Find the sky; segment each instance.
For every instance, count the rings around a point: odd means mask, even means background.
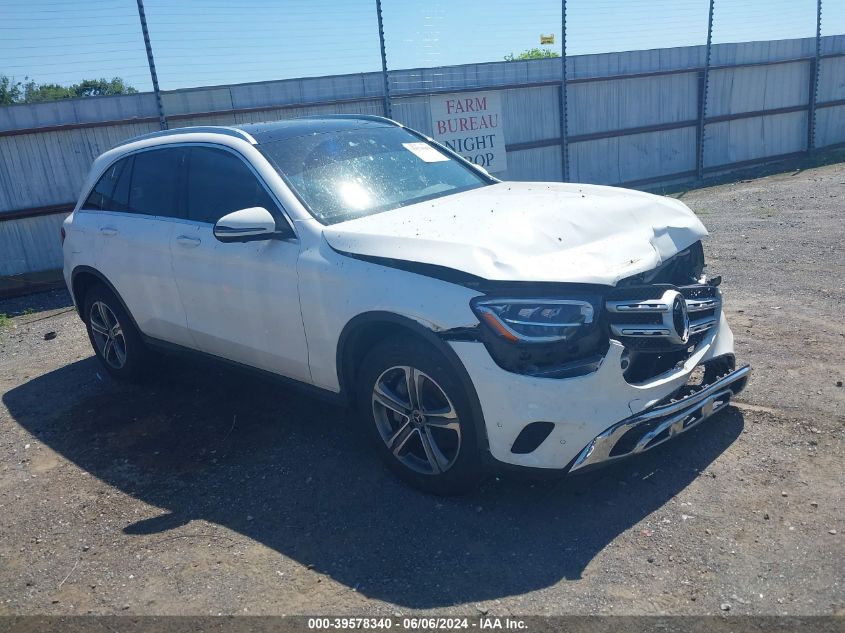
[[[161,89],[167,89],[322,75],[381,70],[375,0],[145,0],[147,18]],[[0,74],[70,85],[82,79],[119,76],[141,91],[152,89],[135,0],[0,0]],[[555,44],[546,48],[561,51],[561,0],[382,0],[388,68],[411,68],[502,60],[505,55],[540,46],[540,35],[555,35]],[[706,40],[708,0],[567,0],[567,55],[703,44]],[[713,43],[815,36],[816,0],[716,0]],[[845,34],[845,0],[824,0],[822,35]]]

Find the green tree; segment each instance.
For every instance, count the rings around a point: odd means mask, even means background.
[[[24,95],[21,103],[35,103],[65,99],[73,96],[71,89],[57,84],[37,84],[33,81],[28,81],[24,86]]]
[[[17,81],[5,75],[0,75],[0,105],[10,105],[18,102],[21,100],[23,93],[23,88],[21,82]]]
[[[507,61],[517,61],[537,59],[555,58],[559,58],[560,54],[553,50],[549,49],[535,47],[535,48],[528,49],[516,55],[512,53],[505,55],[504,60]]]
[[[51,83],[39,84],[25,76],[25,83],[18,81],[5,75],[0,75],[0,105],[9,105],[21,103],[37,103],[77,97],[104,96],[127,94],[134,94],[138,92],[135,88],[129,85],[120,77],[115,77],[110,80],[104,78],[96,79],[83,79],[80,83],[67,86]]]
[[[71,89],[76,97],[99,96],[106,96],[128,94],[134,94],[138,92],[134,87],[127,85],[124,80],[118,77],[114,77],[109,81],[104,78],[84,80],[82,82],[71,87]]]

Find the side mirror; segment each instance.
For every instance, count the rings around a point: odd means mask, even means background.
[[[253,207],[235,211],[224,216],[217,221],[213,228],[213,234],[220,242],[244,242],[270,239],[278,235],[275,220],[268,210],[262,207]]]

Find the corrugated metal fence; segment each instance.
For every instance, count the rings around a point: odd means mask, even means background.
[[[707,106],[702,114],[705,47],[700,46],[567,57],[566,62],[567,88],[567,148],[571,181],[642,186],[695,179],[699,171],[709,174],[808,152],[814,130],[815,148],[845,146],[845,35],[823,37],[818,58],[815,38],[713,45],[711,54]],[[122,140],[159,129],[158,109],[152,93],[111,97],[97,97],[0,108],[0,277],[61,267],[58,227],[74,200],[93,159]],[[392,117],[430,134],[429,95],[479,90],[501,90],[509,169],[499,177],[515,180],[561,180],[561,61],[544,59],[434,68],[389,71]],[[227,125],[328,113],[383,114],[384,79],[379,72],[180,90],[162,93],[164,111],[170,127],[217,124]],[[818,80],[814,127],[810,115],[818,62]],[[703,114],[703,137],[698,123]]]

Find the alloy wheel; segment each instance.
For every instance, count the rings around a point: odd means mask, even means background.
[[[372,406],[375,421],[379,434],[387,447],[398,461],[415,472],[430,475],[443,473],[453,466],[460,452],[461,444],[461,428],[456,409],[442,387],[427,374],[411,366],[394,366],[383,372],[375,382],[372,395]]]
[[[89,316],[89,322],[93,338],[100,355],[109,366],[115,369],[122,369],[126,362],[126,342],[122,328],[116,316],[109,306],[101,301],[97,301],[92,304]]]

